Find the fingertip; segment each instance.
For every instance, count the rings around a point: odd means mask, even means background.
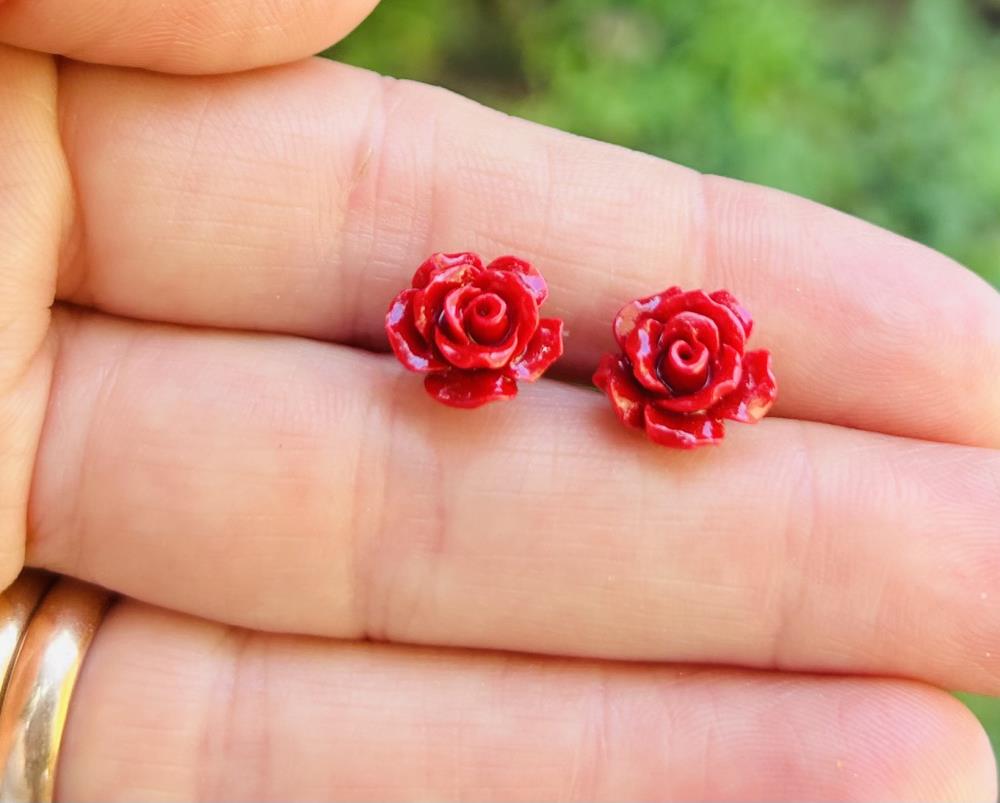
[[[1000,444],[1000,294],[977,275],[946,256],[908,238],[895,236],[865,221],[777,190],[719,177],[708,177],[713,267],[726,286],[741,287],[740,297],[752,310],[763,309],[753,343],[772,349],[777,367],[787,378],[773,413],[915,438],[990,447]],[[789,376],[799,365],[800,377]],[[768,308],[767,299],[779,300]]]
[[[997,797],[997,771],[992,749],[985,732],[971,712],[948,692],[913,681],[846,678],[806,679],[785,680],[781,706],[761,704],[760,722],[773,740],[761,769],[761,788],[782,788],[791,799],[807,799],[817,787],[839,800],[996,801]]]
[[[899,727],[895,747],[899,760],[885,765],[890,778],[890,787],[897,793],[896,799],[921,799],[945,801],[996,801],[998,793],[996,760],[987,734],[981,724],[968,708],[952,695],[940,690],[913,683],[900,690],[899,704],[893,706]]]

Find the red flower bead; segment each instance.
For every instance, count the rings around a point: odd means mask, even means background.
[[[622,422],[631,427],[644,428],[650,440],[663,445],[687,449],[719,442],[724,436],[724,419],[754,424],[768,412],[776,397],[777,389],[768,350],[744,351],[753,325],[749,312],[725,289],[708,294],[700,290],[685,292],[674,286],[665,292],[628,303],[616,316],[612,329],[623,354],[604,355],[592,380],[607,395]]]
[[[399,361],[411,371],[427,373],[425,388],[437,400],[454,407],[473,408],[491,401],[513,398],[517,392],[517,380],[534,381],[563,353],[562,320],[539,318],[539,307],[548,295],[544,278],[528,262],[511,256],[500,257],[484,267],[478,255],[470,253],[433,255],[416,270],[411,287],[398,295],[389,307],[385,323],[388,339]]]

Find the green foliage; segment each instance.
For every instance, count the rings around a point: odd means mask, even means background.
[[[1000,287],[1000,30],[993,25],[1000,9],[994,0],[634,0],[385,0],[368,21],[329,55],[389,74],[442,84],[506,111],[564,129],[656,154],[704,170],[775,186],[830,204],[948,252]]]
[[[938,248],[1000,286],[1000,32],[1000,0],[575,0],[387,0],[356,33],[326,55],[388,74],[444,85],[505,111],[574,132],[653,153],[696,168],[779,187],[848,211]],[[993,734],[1000,746],[1000,704],[993,699],[965,697]]]
[[[958,697],[977,715],[989,734],[995,755],[1000,756],[1000,699],[975,695],[961,694]]]

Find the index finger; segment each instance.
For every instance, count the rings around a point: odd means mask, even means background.
[[[121,315],[177,323],[268,330],[385,349],[384,316],[388,303],[430,251],[480,250],[488,258],[511,252],[535,261],[550,283],[545,314],[564,318],[569,334],[561,370],[587,381],[603,351],[613,348],[609,322],[624,302],[671,286],[729,288],[751,309],[757,322],[751,346],[771,348],[780,387],[777,414],[914,437],[986,446],[1000,446],[1000,294],[941,254],[840,213],[776,191],[697,173],[651,157],[515,120],[440,90],[407,82],[392,83],[362,70],[317,60],[268,71],[222,78],[187,79],[72,66],[62,73],[63,132],[78,191],[81,224],[60,276],[60,298]]]
[[[75,0],[69,3],[58,0],[0,1],[0,42],[86,61],[180,73],[205,74],[233,71],[292,61],[316,53],[347,35],[374,8],[378,0],[170,0]]]

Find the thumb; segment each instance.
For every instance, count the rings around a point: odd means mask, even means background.
[[[0,42],[96,63],[147,68],[165,72],[200,74],[228,72],[292,61],[318,52],[344,37],[370,13],[379,0],[138,0],[0,0]]]

